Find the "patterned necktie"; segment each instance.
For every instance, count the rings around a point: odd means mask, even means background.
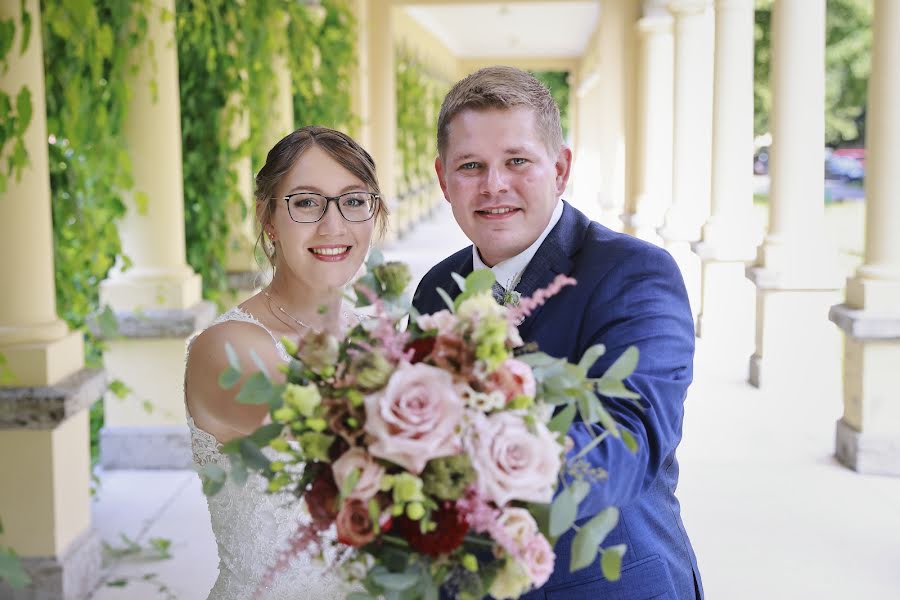
[[[502,285],[495,281],[492,286],[492,294],[495,299],[499,304],[503,305],[506,294],[506,290]]]

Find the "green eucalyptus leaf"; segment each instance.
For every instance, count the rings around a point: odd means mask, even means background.
[[[398,573],[394,573],[390,572],[385,569],[380,570],[376,567],[370,574],[373,581],[387,591],[401,592],[405,590],[410,589],[416,584],[419,579],[417,574],[408,572]]]
[[[621,576],[621,568],[622,558],[626,551],[627,545],[621,544],[602,549],[601,554],[601,569],[604,576],[608,581],[618,581]]]
[[[640,395],[626,388],[624,384],[621,380],[609,378],[605,376],[596,381],[596,388],[597,392],[604,396],[608,397],[632,399],[640,399]]]
[[[623,427],[618,429],[621,434],[621,438],[630,452],[635,453],[639,450],[639,445],[636,439],[632,433],[628,430]]]
[[[240,454],[243,459],[249,468],[261,470],[265,470],[269,468],[270,462],[268,458],[264,455],[257,444],[247,437],[240,440]]]
[[[453,300],[446,291],[441,288],[436,288],[436,291],[451,312],[455,313],[456,307]]]
[[[238,383],[241,377],[241,373],[232,367],[229,367],[219,375],[218,384],[224,389],[228,390]]]
[[[551,505],[549,519],[549,532],[552,537],[558,537],[571,528],[575,521],[578,506],[587,494],[590,488],[585,481],[576,480],[556,496]]]
[[[252,375],[246,380],[236,398],[237,402],[244,404],[260,405],[269,403],[274,392],[273,386],[270,380],[261,372],[257,372]]]
[[[267,446],[271,441],[280,435],[284,428],[283,424],[277,423],[272,423],[261,426],[247,438],[260,447]]]
[[[200,468],[199,472],[201,479],[203,493],[208,496],[214,496],[219,492],[224,484],[226,477],[226,473],[222,467],[213,463],[208,463]]]
[[[579,369],[584,373],[587,373],[594,364],[605,352],[605,346],[602,344],[597,344],[590,347],[583,355],[578,365]]]
[[[574,538],[572,544],[572,553],[570,565],[571,573],[591,565],[595,560],[600,546],[606,537],[618,523],[619,515],[618,508],[610,507],[603,510],[582,526]]]
[[[632,374],[637,366],[639,358],[639,352],[637,346],[630,346],[625,351],[607,370],[604,374],[605,377],[622,380],[626,378]]]
[[[548,424],[548,429],[553,432],[557,433],[561,436],[565,436],[568,432],[574,420],[576,409],[574,403],[567,406],[553,417]]]
[[[457,273],[451,271],[451,276],[457,285],[461,293],[467,293],[467,280]]]
[[[230,342],[226,342],[224,347],[229,364],[234,370],[239,371],[241,370],[241,365],[237,354]]]
[[[0,580],[5,581],[14,589],[22,589],[31,583],[31,578],[24,569],[18,556],[12,549],[0,547]]]
[[[478,269],[471,272],[465,279],[465,291],[472,295],[486,291],[491,291],[493,285],[496,281],[496,277],[494,273],[491,269]]]

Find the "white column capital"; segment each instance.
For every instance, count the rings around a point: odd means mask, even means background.
[[[637,21],[636,28],[638,34],[644,37],[661,34],[671,34],[673,26],[673,17],[669,14],[657,14],[650,16],[646,16]]]
[[[712,5],[712,0],[674,0],[668,3],[667,7],[671,14],[678,18],[696,16],[705,13]]]

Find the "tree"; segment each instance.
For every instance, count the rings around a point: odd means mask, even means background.
[[[868,77],[871,65],[871,24],[873,9],[872,0],[827,0],[826,27],[826,47],[825,132],[826,144],[834,146],[861,141],[862,127],[866,105]],[[754,99],[755,113],[755,134],[765,133],[769,130],[768,117],[771,106],[771,93],[769,84],[770,60],[770,39],[772,0],[756,0],[755,33]]]

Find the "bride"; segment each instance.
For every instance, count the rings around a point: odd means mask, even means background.
[[[268,406],[238,404],[235,397],[241,385],[224,390],[217,379],[229,364],[225,348],[228,342],[238,354],[245,379],[255,371],[251,350],[262,360],[270,374],[280,375],[276,366],[289,358],[280,340],[284,336],[295,342],[311,331],[327,331],[338,334],[359,321],[343,304],[343,287],[355,276],[366,256],[375,227],[385,230],[386,210],[380,199],[373,158],[346,134],[322,127],[310,126],[299,129],[278,142],[268,154],[266,163],[256,177],[256,211],[261,227],[260,240],[275,273],[269,286],[221,316],[189,344],[185,378],[185,401],[195,463],[202,465],[214,462],[226,467],[227,459],[218,449],[229,440],[250,434],[267,421]],[[253,596],[305,514],[292,496],[266,494],[262,477],[254,474],[243,486],[229,480],[218,494],[207,499],[219,555],[219,576],[208,596],[210,600],[246,600]],[[305,597],[320,599],[343,598],[349,590],[332,574],[300,555],[265,587],[266,600]]]

